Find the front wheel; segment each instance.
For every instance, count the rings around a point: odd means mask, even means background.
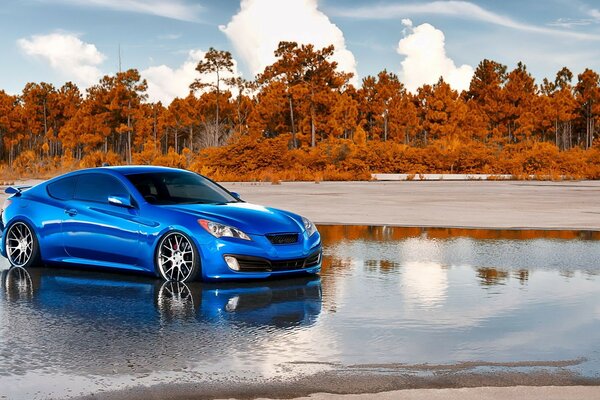
[[[26,268],[38,264],[40,257],[39,244],[36,236],[32,229],[24,222],[19,221],[12,224],[7,230],[5,246],[7,257],[11,265]]]
[[[198,252],[192,241],[188,236],[181,232],[173,231],[165,235],[159,242],[156,253],[156,258],[155,262],[157,271],[165,281],[169,281],[188,282],[196,279],[199,274],[200,265]]]

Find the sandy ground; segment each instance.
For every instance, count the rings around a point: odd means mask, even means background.
[[[279,185],[244,183],[224,183],[227,188],[240,194],[243,199],[250,202],[292,210],[319,223],[490,228],[520,228],[600,230],[600,182],[592,181],[570,182],[470,181],[407,181],[401,182],[357,182],[283,183]],[[347,400],[380,399],[418,400],[457,399],[526,399],[531,400],[600,399],[600,386],[577,386],[576,382],[553,381],[553,377],[549,382],[522,382],[520,387],[518,381],[506,381],[504,385],[496,383],[491,385],[500,387],[477,387],[449,388],[463,385],[449,385],[434,389],[409,389],[366,394],[338,394],[316,393],[299,399]],[[139,398],[139,394],[116,392],[103,398]],[[147,388],[144,395],[146,399],[160,398],[160,393]],[[175,398],[203,398],[200,391],[195,395],[190,394]],[[274,392],[273,396],[291,398],[290,394],[278,396]],[[6,198],[2,190],[0,201]]]

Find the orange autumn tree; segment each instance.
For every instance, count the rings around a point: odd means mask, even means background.
[[[317,141],[317,134],[322,139],[329,136],[332,132],[328,132],[326,119],[331,112],[335,98],[335,92],[340,93],[344,89],[352,75],[337,71],[337,63],[330,60],[334,52],[334,47],[330,46],[320,49],[315,49],[313,45],[299,45],[294,42],[281,42],[274,54],[277,58],[274,64],[265,68],[264,72],[259,77],[259,81],[267,85],[273,82],[280,82],[285,90],[285,94],[289,107],[289,118],[288,125],[292,134],[292,147],[298,147],[296,140],[296,123],[298,123],[303,136],[308,136],[306,131],[310,132],[310,146],[315,148]],[[299,105],[294,107],[294,101]]]
[[[224,81],[223,73],[224,74],[233,72],[233,59],[231,53],[227,51],[217,50],[211,47],[202,60],[197,65],[196,70],[200,73],[201,77],[194,80],[190,85],[190,89],[195,91],[204,89],[208,89],[214,92],[215,102],[214,131],[213,136],[218,138],[221,134],[220,127],[220,108],[221,86]],[[209,77],[214,74],[214,83]],[[206,74],[209,76],[207,80]]]
[[[370,139],[379,139],[385,141],[391,139],[408,143],[415,134],[418,126],[417,114],[412,97],[407,91],[396,75],[385,70],[375,77],[369,76],[363,79],[362,86],[357,93],[360,100],[360,117],[363,122],[363,126]]]
[[[504,114],[506,119],[507,139],[509,143],[522,142],[530,139],[536,127],[536,116],[538,105],[537,87],[533,78],[523,63],[519,62],[516,68],[507,74],[505,85],[503,89],[504,95]]]
[[[582,131],[586,133],[583,139],[585,149],[590,148],[594,142],[596,127],[596,121],[600,115],[600,77],[597,73],[590,69],[586,69],[583,73],[578,76],[578,82],[575,87],[576,99],[579,105],[580,111],[585,128]]]
[[[482,139],[487,142],[491,142],[500,145],[506,141],[504,134],[506,123],[505,94],[503,90],[506,80],[506,73],[507,67],[494,61],[485,59],[476,68],[468,90],[465,94],[465,98],[468,104],[470,111],[479,115],[486,125],[486,135]]]
[[[573,74],[568,68],[564,67],[558,72],[554,81],[550,81],[545,77],[541,89],[542,95],[540,99],[541,108],[540,113],[542,126],[546,129],[553,130],[555,144],[560,150],[570,149],[573,145],[573,122],[577,117],[577,104],[574,94],[574,89],[572,85]],[[545,135],[542,139],[548,139]]]
[[[413,174],[440,172],[511,174],[523,178],[600,178],[600,147],[596,125],[600,117],[600,80],[597,73],[588,69],[577,75],[563,67],[554,78],[536,81],[522,62],[511,68],[491,60],[484,60],[477,66],[467,91],[458,92],[443,79],[409,93],[397,75],[385,70],[363,79],[357,87],[349,83],[350,75],[340,71],[333,60],[334,46],[321,47],[282,41],[274,51],[275,61],[253,80],[232,76],[233,66],[232,54],[212,48],[199,63],[197,79],[190,83],[192,91],[166,104],[149,102],[146,95],[147,85],[136,69],[105,76],[84,91],[69,82],[59,88],[47,83],[27,83],[21,92],[13,95],[0,90],[0,170],[10,174],[51,175],[59,171],[95,165],[127,163],[159,164],[190,168],[220,179],[278,180],[368,179],[371,172],[402,172]]]

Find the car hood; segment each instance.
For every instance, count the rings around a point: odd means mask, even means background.
[[[296,232],[301,233],[303,230],[303,225],[299,216],[278,209],[261,206],[243,202],[235,202],[237,203],[214,204],[188,204],[163,206],[163,207],[192,215],[196,217],[222,223],[228,225],[235,227],[249,234],[255,234],[262,235],[270,233]]]

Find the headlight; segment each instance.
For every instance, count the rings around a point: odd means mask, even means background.
[[[199,219],[198,222],[204,229],[212,235],[218,238],[223,237],[230,237],[237,238],[245,240],[252,240],[247,234],[240,230],[236,228],[215,222],[202,219]]]
[[[313,235],[317,230],[316,226],[308,219],[304,217],[302,217],[302,220],[306,231],[309,237]]]

